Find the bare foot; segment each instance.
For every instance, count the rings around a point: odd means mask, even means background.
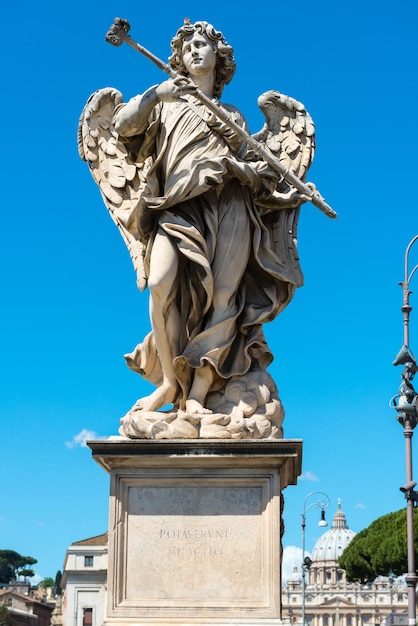
[[[211,410],[204,407],[203,406],[199,401],[193,399],[189,399],[186,401],[185,408],[185,413],[190,414],[188,415],[203,414],[212,414]]]
[[[164,383],[149,395],[138,400],[131,409],[133,411],[155,411],[164,406],[173,403],[177,396],[178,390],[177,386],[167,382],[168,383]]]

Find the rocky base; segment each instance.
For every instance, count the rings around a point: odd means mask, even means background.
[[[168,411],[146,411],[133,407],[121,420],[120,435],[135,439],[196,439],[200,438],[207,439],[279,439],[283,438],[282,424],[284,412],[275,383],[267,371],[253,371],[244,376],[231,379],[222,390],[211,392],[207,397],[206,407],[212,413],[198,414],[190,414],[180,409]]]

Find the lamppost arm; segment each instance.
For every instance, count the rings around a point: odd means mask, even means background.
[[[412,246],[418,239],[418,234],[409,243],[406,249],[404,261],[404,281],[400,283],[403,290],[403,305],[401,308],[404,318],[404,345],[409,346],[409,315],[412,309],[409,304],[409,296],[411,293],[409,290],[409,284],[415,272],[418,268],[418,264],[417,263],[409,274],[408,262],[409,264],[409,253]]]
[[[309,569],[311,565],[310,559],[305,559],[305,539],[306,513],[313,507],[320,508],[322,512],[329,506],[330,502],[329,496],[323,492],[319,491],[315,491],[307,494],[304,500],[304,506],[302,515],[302,626],[305,626],[305,581],[306,573]],[[315,495],[320,496],[318,500],[307,505],[308,500]],[[322,525],[327,525],[326,523]]]

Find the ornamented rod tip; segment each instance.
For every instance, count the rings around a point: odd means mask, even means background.
[[[184,24],[185,26],[189,26],[191,23],[191,21],[189,17],[185,17],[184,20]]]
[[[120,18],[115,18],[114,22],[106,34],[105,39],[107,42],[115,46],[120,46],[123,42],[130,29],[130,25],[128,21],[124,19]]]

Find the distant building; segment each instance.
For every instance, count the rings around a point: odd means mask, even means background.
[[[70,544],[66,554],[61,584],[63,592],[62,607],[62,626],[101,626],[105,618],[106,597],[107,583],[108,545],[107,533]]]
[[[55,604],[51,617],[51,626],[63,626],[62,611],[62,596],[60,595],[55,597]]]
[[[392,613],[387,616],[386,621],[386,626],[407,626],[409,622],[409,617],[407,612],[402,612],[404,613]]]
[[[0,590],[6,589],[15,593],[28,596],[31,595],[31,583],[27,581],[22,581],[12,580],[8,583],[0,583]]]
[[[53,611],[53,607],[46,604],[26,595],[7,589],[0,589],[0,603],[6,606],[12,614],[15,626],[50,626],[51,616]]]
[[[323,534],[315,544],[311,557],[312,563],[307,576],[307,584],[305,590],[305,620],[308,626],[401,626],[409,623],[405,612],[407,608],[407,585],[399,579],[394,581],[384,577],[377,578],[372,584],[347,583],[345,571],[338,566],[338,559],[356,534],[347,527],[346,519],[339,502],[338,508],[333,520],[332,528]],[[302,578],[296,566],[293,574],[289,577],[282,591],[282,615],[283,621],[297,624],[302,622]]]

